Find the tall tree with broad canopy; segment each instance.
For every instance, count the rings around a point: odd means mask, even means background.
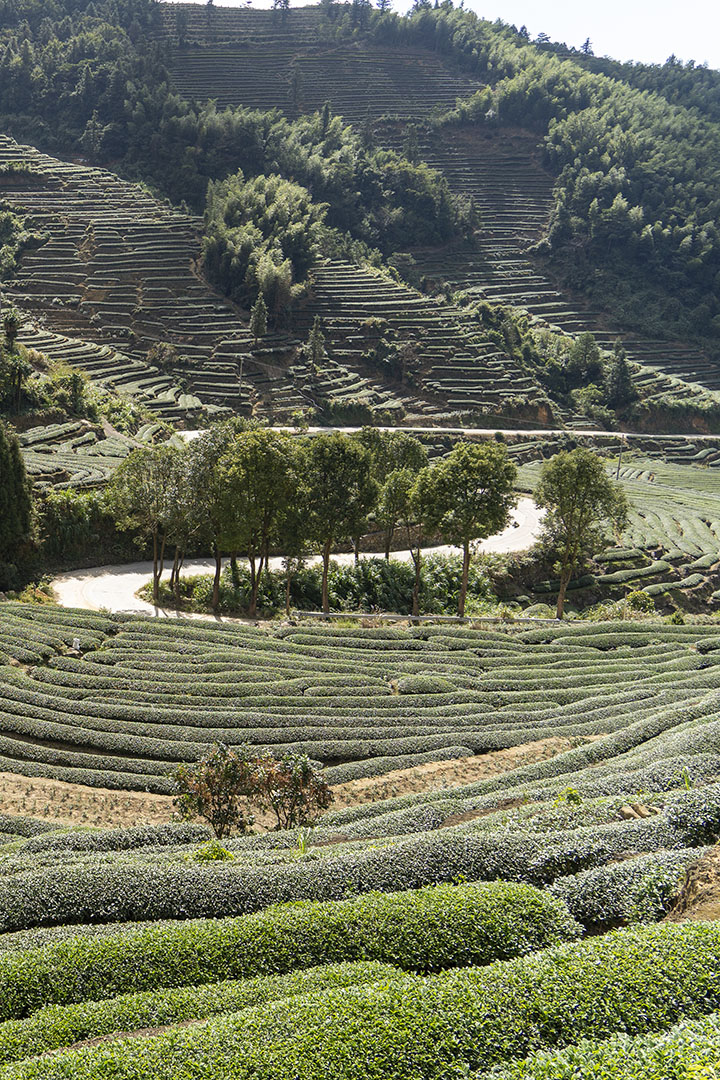
[[[413,617],[419,616],[419,603],[422,563],[422,547],[426,523],[433,511],[434,491],[430,474],[432,470],[428,465],[418,473],[412,468],[407,466],[392,471],[387,477],[380,492],[377,511],[378,519],[387,521],[392,519],[396,526],[404,529],[407,546],[410,551],[414,567],[414,578],[411,613]]]
[[[329,613],[328,580],[330,554],[335,541],[355,534],[376,500],[378,486],[372,475],[372,463],[370,454],[356,439],[337,433],[323,433],[308,439],[305,461],[309,535],[320,547],[323,559],[322,590],[322,610]]]
[[[297,473],[293,440],[289,435],[274,431],[257,429],[244,432],[238,435],[219,464],[219,479],[224,525],[224,539],[231,549],[246,553],[250,566],[251,588],[249,615],[255,617],[259,588],[263,571],[267,567],[270,548],[278,539],[279,525],[287,505],[297,488]]]
[[[464,616],[468,585],[471,543],[501,531],[507,525],[517,498],[514,488],[517,467],[509,460],[506,446],[499,442],[478,443],[458,442],[450,453],[431,467],[423,481],[423,497],[428,506],[428,528],[439,532],[445,541],[463,547],[462,577],[458,601],[458,615]]]
[[[402,505],[397,498],[407,485],[400,486],[398,480],[394,480],[386,490],[386,486],[393,473],[407,471],[414,478],[428,463],[427,452],[418,439],[404,431],[382,431],[376,428],[363,427],[356,437],[371,454],[373,475],[381,488],[380,499],[374,516],[385,533],[385,559],[389,560],[391,546],[396,528],[404,523],[398,515]]]
[[[160,580],[163,572],[166,540],[172,528],[182,497],[183,482],[181,465],[183,454],[179,448],[167,444],[134,450],[117,469],[108,492],[109,505],[120,526],[135,529],[152,541],[153,553],[153,601],[158,602]]]
[[[571,451],[561,451],[544,464],[534,498],[537,504],[546,509],[540,540],[559,555],[556,567],[560,580],[556,612],[557,619],[562,619],[567,588],[573,572],[591,552],[604,544],[611,527],[618,535],[626,523],[628,507],[626,497],[621,487],[608,476],[603,460],[587,448],[579,447]]]
[[[224,537],[226,527],[224,489],[219,463],[239,433],[245,429],[246,423],[241,420],[231,420],[212,427],[190,443],[186,474],[186,497],[193,502],[192,518],[196,523],[195,537],[210,545],[215,563],[211,607],[218,608]]]
[[[13,560],[21,544],[28,539],[31,528],[32,502],[31,492],[17,438],[0,421],[0,560]]]

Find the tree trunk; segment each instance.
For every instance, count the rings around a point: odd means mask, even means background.
[[[174,557],[169,584],[170,589],[177,593],[177,589],[176,585],[179,574],[180,552],[180,547],[176,544]]]
[[[563,569],[560,580],[560,586],[558,594],[556,612],[556,618],[562,621],[564,613],[564,606],[567,588],[571,574],[571,567],[567,567]]]
[[[458,615],[464,618],[466,598],[468,588],[470,557],[470,548],[469,541],[465,540],[463,547],[463,559],[461,585],[458,602]]]
[[[261,556],[259,563],[256,568],[255,556],[249,559],[251,570],[251,593],[249,609],[249,617],[254,618],[256,614],[259,589],[263,569],[266,561],[265,556]]]
[[[390,552],[394,531],[391,527],[390,529],[386,530],[385,539],[385,560],[389,562],[390,556]]]
[[[291,580],[292,575],[289,564],[286,573],[285,598],[285,613],[288,618],[290,614]]]
[[[157,604],[159,596],[158,556],[158,538],[157,527],[153,531],[153,601]]]
[[[421,578],[421,560],[422,558],[420,545],[413,555],[413,559],[415,566],[415,575],[412,599],[412,614],[415,618],[419,616],[419,597]]]
[[[217,542],[213,542],[212,550],[215,561],[215,568],[211,606],[215,612],[219,605],[219,597],[220,581],[222,565],[222,557]]]
[[[329,613],[328,577],[329,569],[330,551],[332,542],[329,538],[324,545],[323,550],[323,564],[322,587],[322,609],[325,614]]]
[[[356,567],[359,563],[359,549],[360,537],[353,537],[354,560]]]
[[[237,552],[232,552],[230,560],[231,566],[231,573],[233,586],[236,590],[239,585],[239,570],[237,560]]]

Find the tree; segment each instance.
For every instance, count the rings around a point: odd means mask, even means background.
[[[372,475],[372,464],[369,452],[355,440],[339,433],[323,433],[310,438],[307,444],[306,472],[309,536],[321,546],[323,561],[322,588],[322,608],[325,613],[329,612],[328,580],[330,554],[334,542],[348,536],[355,536],[377,496],[377,484]]]
[[[626,353],[619,340],[615,342],[612,359],[610,360],[606,377],[606,394],[607,404],[612,408],[622,408],[637,399],[638,393],[633,384]]]
[[[121,463],[114,476],[108,492],[108,503],[119,525],[125,528],[134,528],[153,541],[153,601],[158,602],[160,580],[162,576],[166,541],[179,505],[184,487],[180,471],[181,449],[167,444],[135,450]]]
[[[251,312],[249,328],[256,347],[260,338],[264,337],[267,331],[267,306],[261,293],[252,308]]]
[[[195,764],[180,764],[174,772],[175,804],[181,817],[187,820],[200,816],[209,823],[217,839],[223,839],[235,828],[242,833],[247,833],[255,819],[241,800],[250,798],[257,793],[256,762],[249,757],[246,750],[232,749],[223,744],[217,744],[212,751]]]
[[[310,367],[315,371],[327,356],[325,348],[325,337],[322,331],[322,323],[319,316],[315,316],[307,341],[304,347],[304,353]]]
[[[458,442],[452,451],[431,468],[425,481],[424,499],[428,504],[428,523],[430,528],[438,531],[446,541],[463,547],[462,579],[458,602],[458,614],[463,617],[468,586],[471,543],[500,531],[508,524],[511,509],[516,501],[514,486],[516,468],[509,458],[505,444],[493,441],[481,444],[464,442]]]
[[[264,808],[272,811],[277,818],[276,830],[313,824],[320,811],[327,809],[334,799],[333,791],[313,766],[307,755],[288,753],[279,761],[268,754],[257,761],[258,796]]]
[[[193,504],[192,517],[195,523],[194,535],[199,540],[209,545],[215,561],[215,566],[211,606],[216,610],[219,604],[219,597],[223,546],[226,521],[224,516],[227,505],[224,489],[225,480],[217,466],[227,452],[238,433],[246,428],[243,420],[231,420],[212,427],[190,443],[186,474],[187,493]]]
[[[3,313],[2,320],[5,338],[8,349],[12,351],[14,348],[18,333],[20,324],[20,317],[17,311],[14,307],[10,307]]]
[[[293,457],[293,442],[289,435],[269,430],[250,430],[239,434],[219,464],[219,483],[221,491],[223,528],[224,539],[231,549],[246,553],[250,565],[251,589],[249,616],[255,617],[262,574],[268,563],[270,546],[277,538],[279,521],[294,491],[296,478]]]
[[[415,570],[411,613],[416,618],[419,614],[419,600],[422,564],[422,547],[425,523],[432,507],[434,492],[429,482],[430,468],[426,466],[419,474],[410,467],[396,469],[388,475],[380,493],[376,514],[380,521],[394,520],[395,526],[404,529],[407,546],[410,551]]]
[[[579,447],[571,451],[561,451],[544,464],[535,496],[536,504],[546,509],[542,530],[542,541],[551,549],[558,553],[557,571],[560,578],[556,615],[558,619],[562,619],[567,588],[573,572],[587,555],[603,543],[609,525],[618,533],[627,521],[627,502],[622,488],[608,477],[602,458],[585,448]]]
[[[408,469],[412,477],[416,476],[427,463],[427,453],[418,439],[402,431],[384,431],[366,425],[355,437],[371,454],[372,474],[380,489],[380,498],[375,514],[376,521],[385,532],[385,559],[389,560],[390,550],[395,529],[399,523],[399,505],[396,500],[397,484],[391,485],[383,496],[384,485],[392,473]]]
[[[17,438],[0,421],[0,559],[13,561],[19,548],[28,538],[30,534],[32,517],[32,500],[30,486],[27,479],[24,463]]]

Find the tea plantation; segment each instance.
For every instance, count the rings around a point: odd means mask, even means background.
[[[714,1080],[720,1076],[720,276],[718,78],[705,64],[622,65],[452,4],[417,2],[406,16],[365,0],[265,9],[155,0],[11,0],[0,18],[0,1080]],[[235,820],[217,825],[228,804],[204,782],[217,761],[244,786]],[[277,805],[314,783],[315,812],[281,814]]]
[[[712,924],[656,924],[671,904],[687,868],[700,859],[720,829],[719,678],[720,633],[714,626],[629,623],[462,628],[372,629],[192,625],[8,603],[0,608],[3,768],[16,774],[114,788],[167,792],[173,762],[195,759],[212,741],[305,751],[324,766],[334,785],[431,762],[561,736],[574,748],[487,779],[332,809],[299,841],[293,832],[230,837],[220,861],[200,858],[209,831],[202,825],[143,825],[110,829],[56,828],[51,820],[5,815],[0,821],[0,1044],[1,1076],[180,1076],[190,1054],[200,1076],[344,1076],[393,1076],[440,1076],[465,1067],[479,1077],[502,1065],[512,1076],[556,1075],[541,1071],[642,1058],[717,1046],[712,1011],[720,1006],[715,979],[720,943]]]

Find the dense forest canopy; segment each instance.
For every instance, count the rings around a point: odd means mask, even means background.
[[[546,162],[557,177],[556,206],[546,242],[539,249],[567,286],[588,292],[594,301],[647,330],[699,338],[715,349],[720,331],[720,131],[716,122],[717,73],[669,62],[661,66],[621,65],[588,56],[565,58],[501,22],[489,23],[445,0],[434,8],[419,2],[409,18],[369,9],[367,4],[319,6],[318,37],[376,40],[386,46],[423,45],[459,64],[486,85],[443,117],[440,123],[530,129],[545,139]],[[262,174],[275,174],[306,189],[314,203],[327,205],[326,224],[351,241],[385,254],[445,241],[468,230],[470,210],[454,202],[443,179],[423,164],[374,147],[367,133],[353,130],[328,110],[293,122],[279,114],[190,102],[173,93],[167,69],[171,49],[157,0],[8,0],[0,6],[0,114],[7,131],[50,150],[78,154],[148,183],[175,202],[203,211],[209,182],[242,174],[247,182]]]

